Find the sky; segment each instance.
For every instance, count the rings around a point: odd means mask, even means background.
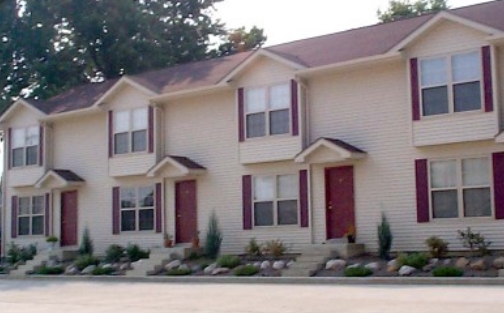
[[[236,28],[244,26],[248,29],[254,25],[263,29],[268,38],[265,46],[269,46],[282,43],[342,31],[378,23],[377,14],[377,9],[385,10],[388,6],[388,0],[293,0],[226,0],[216,5],[216,16],[222,20],[230,28]],[[455,8],[479,3],[488,2],[488,0],[448,0],[449,8]]]

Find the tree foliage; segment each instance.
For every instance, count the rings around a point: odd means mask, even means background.
[[[262,29],[252,28],[249,34],[242,28],[228,32],[223,23],[214,17],[214,5],[222,0],[19,0],[0,0],[0,108],[10,103],[18,97],[47,98],[82,83],[105,80],[127,74],[134,74],[144,71],[233,53],[248,49],[256,48],[264,43],[265,39]],[[214,47],[216,42],[221,42],[220,46]]]
[[[404,18],[408,18],[418,16],[422,14],[433,12],[437,12],[443,10],[448,9],[447,0],[419,0],[412,2],[409,0],[390,0],[388,8],[384,11],[378,10],[377,13],[378,17],[381,22],[389,22]]]

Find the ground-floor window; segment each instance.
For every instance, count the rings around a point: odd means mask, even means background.
[[[297,175],[273,175],[271,176],[258,176],[254,177],[253,190],[254,198],[253,196],[254,224],[256,226],[294,225],[298,225],[298,194],[299,192]]]
[[[125,188],[120,188],[120,201],[121,231],[150,231],[154,230],[154,186],[145,186],[147,187]]]
[[[22,236],[27,235],[44,235],[44,196],[32,196],[30,197],[18,197],[18,235]]]
[[[492,208],[491,163],[489,157],[478,157],[474,158],[469,158],[451,159],[430,161],[430,196],[432,215],[434,219],[454,218],[467,217],[488,217],[492,215]]]

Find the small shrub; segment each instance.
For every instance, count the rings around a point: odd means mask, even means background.
[[[254,256],[261,256],[262,253],[260,245],[257,242],[255,238],[251,238],[249,241],[248,245],[245,248],[245,252],[247,255]]]
[[[463,276],[463,270],[459,269],[455,267],[447,266],[443,267],[439,267],[435,269],[434,270],[432,274],[436,277],[459,277]]]
[[[99,264],[99,260],[95,257],[91,255],[80,255],[73,263],[76,268],[80,271],[91,265],[97,265]]]
[[[232,269],[240,265],[241,263],[241,261],[239,257],[231,255],[225,255],[218,258],[217,263],[219,267],[223,267],[227,268]]]
[[[398,260],[397,258],[399,266],[403,266],[404,265],[413,267],[420,270],[426,265],[429,263],[429,259],[426,254],[422,253],[414,253],[407,255],[408,254],[403,254],[399,255]]]
[[[25,262],[29,260],[32,260],[33,258],[36,254],[37,250],[36,245],[32,244],[26,247],[20,247],[16,245],[12,242],[9,246],[7,253],[7,262],[10,264],[14,264],[18,262]]]
[[[126,249],[126,255],[128,258],[130,262],[135,262],[141,259],[148,259],[150,255],[150,251],[141,249],[138,244],[129,244]]]
[[[244,266],[240,266],[236,267],[233,271],[233,274],[236,276],[252,276],[258,273],[259,271],[255,266],[251,265],[246,265]]]
[[[462,241],[463,246],[470,249],[471,253],[475,253],[476,249],[481,256],[489,255],[489,247],[492,243],[490,241],[486,241],[484,236],[479,233],[472,232],[471,228],[469,226],[465,232],[460,230],[458,232],[458,237],[460,241]]]
[[[88,228],[86,227],[83,232],[83,234],[81,244],[79,248],[79,255],[93,255],[94,249],[93,241],[92,240],[90,236]]]
[[[266,254],[273,256],[274,258],[278,258],[284,255],[287,249],[285,245],[281,240],[277,239],[278,240],[272,240],[265,242],[263,251]]]
[[[390,225],[384,213],[382,213],[381,223],[378,227],[379,250],[379,257],[385,260],[390,260],[390,253],[392,245],[393,237],[391,230]]]
[[[186,276],[191,274],[192,273],[191,269],[185,268],[179,268],[175,269],[167,270],[166,275],[171,276]]]
[[[49,267],[43,266],[35,271],[35,274],[42,275],[59,275],[64,273],[64,270],[62,266]]]
[[[122,257],[123,257],[125,253],[125,249],[121,246],[116,244],[112,244],[107,248],[106,253],[105,261],[108,262],[119,262]]]
[[[49,243],[56,243],[58,242],[58,238],[54,236],[50,236],[46,238],[46,242]]]
[[[345,276],[348,277],[365,277],[369,276],[373,274],[373,271],[370,269],[366,268],[362,266],[357,266],[359,267],[347,267],[344,272]]]
[[[440,238],[435,236],[430,236],[426,241],[427,247],[428,245],[430,255],[434,258],[441,258],[445,257],[448,251],[448,245],[445,241]]]
[[[5,268],[2,266],[0,266],[0,273],[4,273],[5,272]]]
[[[214,260],[219,255],[220,251],[221,244],[223,239],[222,232],[219,226],[218,219],[214,211],[209,218],[208,226],[204,248],[206,256]]]
[[[110,267],[105,268],[101,267],[97,267],[90,273],[95,276],[110,275],[115,272],[115,269],[114,269]]]

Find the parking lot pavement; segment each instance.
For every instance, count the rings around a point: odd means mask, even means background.
[[[488,313],[502,313],[504,309],[503,287],[425,286],[347,286],[325,285],[267,285],[253,284],[247,285],[225,284],[185,284],[76,281],[4,280],[0,280],[0,313],[48,312],[55,313],[61,312],[76,313],[88,312],[99,313],[121,312],[122,313],[136,312],[144,313],[157,312],[254,313],[258,312],[293,313],[315,312],[328,313],[342,312],[375,313],[448,313],[452,312],[463,313],[483,312]]]

